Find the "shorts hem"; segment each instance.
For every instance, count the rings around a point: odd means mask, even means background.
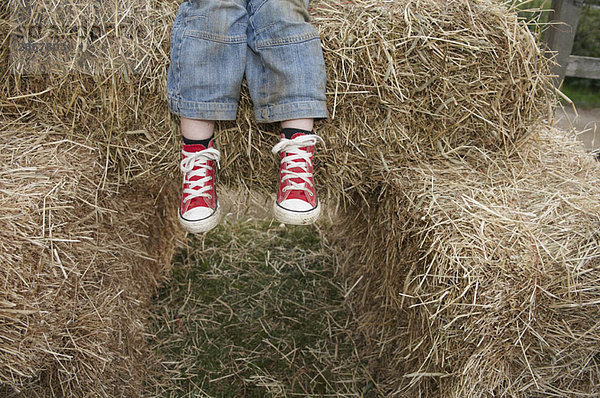
[[[255,117],[257,122],[267,123],[284,121],[294,119],[308,118],[321,119],[326,119],[329,115],[325,101],[301,101],[299,102],[285,103],[281,104],[260,106],[254,108]]]
[[[183,100],[173,97],[168,97],[168,105],[171,112],[182,117],[191,119],[212,120],[235,120],[237,116],[238,104],[236,103],[221,103],[199,102]]]

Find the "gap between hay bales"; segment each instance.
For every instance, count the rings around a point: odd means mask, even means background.
[[[383,395],[381,388],[375,385],[377,362],[360,351],[361,337],[356,331],[356,318],[343,298],[350,286],[343,286],[333,250],[314,227],[286,227],[271,223],[248,220],[228,222],[206,235],[188,238],[188,245],[176,255],[169,283],[159,290],[151,309],[153,316],[149,341],[157,354],[162,355],[162,367],[148,389],[153,396],[254,397],[324,396],[347,397],[375,397]]]

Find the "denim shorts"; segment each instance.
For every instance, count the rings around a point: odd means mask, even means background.
[[[180,4],[171,33],[171,59],[167,81],[167,97],[171,112],[190,119],[219,120],[232,120],[236,118],[242,80],[245,75],[254,108],[255,119],[260,122],[273,122],[301,118],[328,118],[325,96],[326,74],[319,32],[309,21],[308,0],[188,0]]]

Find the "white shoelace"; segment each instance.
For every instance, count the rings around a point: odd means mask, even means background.
[[[209,148],[198,152],[188,152],[181,150],[185,158],[181,161],[180,168],[184,174],[185,182],[189,184],[189,188],[184,189],[183,193],[188,195],[184,201],[187,201],[197,197],[203,197],[212,198],[212,195],[207,192],[211,189],[211,185],[205,185],[212,180],[212,176],[207,175],[207,172],[213,168],[207,164],[207,161],[212,160],[216,161],[218,165],[220,157],[220,151],[213,148]],[[191,177],[204,177],[194,181],[191,181]],[[196,170],[193,170],[196,166],[200,167]]]
[[[281,159],[281,164],[285,166],[282,170],[283,176],[280,181],[283,182],[292,178],[298,178],[305,182],[299,183],[290,180],[290,185],[283,188],[283,191],[290,190],[301,190],[307,192],[312,196],[312,192],[307,185],[312,186],[312,182],[308,179],[312,177],[312,173],[308,172],[308,165],[312,163],[312,154],[299,148],[314,145],[318,142],[324,143],[323,139],[319,136],[315,134],[307,134],[291,139],[282,138],[280,142],[273,147],[272,152],[275,154],[282,152],[289,153]],[[288,169],[295,168],[296,166],[305,172],[295,172]],[[303,160],[303,162],[299,162],[296,160]]]

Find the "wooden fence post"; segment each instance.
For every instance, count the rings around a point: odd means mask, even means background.
[[[552,6],[553,11],[550,16],[549,21],[551,24],[545,34],[544,39],[550,51],[557,52],[555,60],[558,64],[553,67],[552,73],[557,76],[554,82],[556,87],[559,87],[563,80],[565,75],[568,62],[573,46],[574,39],[581,10],[582,1],[574,0],[552,0]],[[552,54],[547,54],[547,56],[552,56]]]

